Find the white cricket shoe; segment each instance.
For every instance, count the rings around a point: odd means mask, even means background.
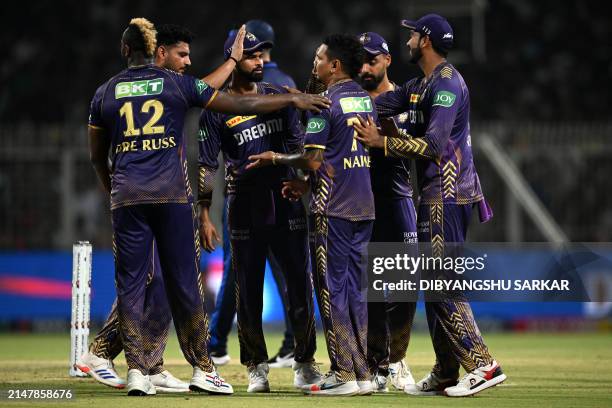
[[[386,393],[389,391],[387,385],[388,381],[387,377],[384,376],[377,373],[372,376],[371,384],[373,389],[374,394],[375,393]]]
[[[406,386],[410,384],[414,385],[415,381],[413,376],[409,367],[403,359],[398,362],[389,364],[389,375],[392,385],[398,390],[404,390]]]
[[[355,380],[346,382],[342,382],[338,380],[335,372],[331,371],[324,375],[319,383],[305,386],[302,389],[304,393],[315,396],[350,396],[358,394],[360,390],[359,386]]]
[[[189,392],[189,384],[178,379],[171,374],[167,369],[162,372],[154,375],[150,375],[150,380],[155,387],[157,392],[165,392],[174,393],[185,392]]]
[[[228,383],[214,370],[211,372],[206,372],[197,367],[193,367],[193,375],[189,385],[189,390],[197,392],[206,392],[211,394],[228,395],[233,394],[233,387]]]
[[[305,386],[315,384],[321,381],[322,376],[317,365],[313,362],[302,363],[294,362],[292,367],[294,371],[294,387],[300,389],[301,389]]]
[[[130,369],[128,372],[127,388],[128,396],[140,396],[155,395],[156,391],[155,387],[151,382],[149,376],[143,374],[137,369]]]
[[[470,396],[501,383],[506,380],[506,376],[502,371],[498,363],[494,360],[491,364],[483,367],[480,367],[465,375],[455,386],[447,387],[444,391],[444,395],[451,397],[459,397]]]
[[[357,386],[358,384],[359,390],[358,395],[362,396],[371,395],[375,392],[374,391],[373,385],[371,380],[366,380],[362,381],[357,381]]]
[[[415,384],[409,384],[404,388],[404,392],[411,395],[424,396],[443,395],[445,389],[457,384],[457,380],[440,378],[432,372],[426,377]]]
[[[288,368],[293,366],[294,360],[294,352],[292,351],[287,354],[281,356],[280,352],[268,360],[267,362],[270,368]]]
[[[270,393],[270,388],[268,380],[269,367],[266,362],[262,362],[253,367],[249,367],[247,370],[249,378],[249,384],[246,392],[253,393]]]
[[[114,388],[123,389],[126,385],[126,381],[120,377],[115,370],[112,360],[103,359],[88,351],[83,354],[76,362],[76,367],[83,372],[89,375],[97,381],[103,384]]]

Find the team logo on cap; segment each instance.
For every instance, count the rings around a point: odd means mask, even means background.
[[[453,34],[449,32],[447,34],[446,32],[442,38],[445,39],[453,39]]]
[[[389,52],[389,50],[388,46],[386,42],[383,42],[381,46],[385,51]]]
[[[245,35],[248,40],[252,41],[256,41],[257,39],[257,37],[253,34],[249,32],[248,31]]]

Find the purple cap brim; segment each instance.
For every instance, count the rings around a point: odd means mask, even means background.
[[[376,49],[369,48],[365,46],[363,47],[366,52],[373,55],[378,55],[383,53],[383,51]]]
[[[262,49],[266,49],[273,48],[273,43],[270,41],[263,41],[250,48],[246,48],[242,51],[249,53],[247,52],[254,52]]]

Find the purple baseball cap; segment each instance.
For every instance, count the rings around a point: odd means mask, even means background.
[[[402,20],[400,25],[414,31],[418,32],[422,35],[427,35],[435,46],[447,52],[453,45],[454,36],[452,27],[444,17],[436,14],[428,14],[415,21],[411,20]]]
[[[250,53],[264,49],[269,49],[273,47],[273,43],[270,41],[260,41],[253,33],[247,32],[244,39],[243,43],[243,47],[244,53]],[[230,57],[232,50],[232,46],[236,37],[238,30],[231,30],[224,44],[224,59],[226,60]]]
[[[380,35],[374,32],[366,32],[358,36],[359,40],[362,44],[365,51],[370,54],[374,55],[385,54],[389,55],[390,54],[388,45],[385,39]]]

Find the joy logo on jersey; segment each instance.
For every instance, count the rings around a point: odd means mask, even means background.
[[[318,133],[325,129],[326,123],[326,121],[322,119],[318,118],[312,118],[308,121],[307,126],[307,133]]]
[[[440,91],[435,94],[432,107],[433,106],[451,107],[454,103],[456,99],[456,95],[451,92],[445,91]]]
[[[135,96],[145,96],[161,94],[163,90],[164,78],[158,78],[150,80],[135,81],[129,82],[121,82],[115,85],[115,98],[117,99]]]
[[[372,103],[370,97],[352,97],[342,98],[339,100],[343,113],[372,112]]]

